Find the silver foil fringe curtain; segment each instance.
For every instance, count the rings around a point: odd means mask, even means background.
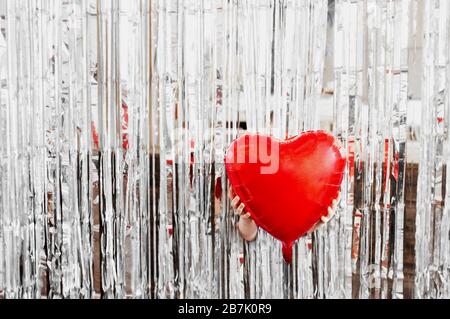
[[[449,125],[450,103],[448,88],[450,79],[450,3],[446,0],[201,0],[0,0],[0,298],[407,298],[450,298],[450,193],[450,179],[446,179],[446,168],[450,163]],[[295,246],[293,265],[284,265],[279,242],[260,230],[256,242],[244,243],[236,229],[237,218],[230,206],[223,160],[227,145],[246,130],[286,138],[304,130],[323,128],[333,133],[342,143],[348,160],[336,217],[313,234],[300,239]]]

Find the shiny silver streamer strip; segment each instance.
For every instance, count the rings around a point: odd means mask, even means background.
[[[404,199],[404,179],[406,159],[406,121],[408,97],[408,64],[410,21],[413,1],[336,1],[335,51],[335,99],[336,133],[347,151],[348,165],[343,187],[341,207],[342,211],[338,221],[342,223],[343,235],[338,237],[344,241],[338,246],[343,249],[341,266],[345,270],[340,277],[344,282],[341,297],[366,298],[403,298],[403,263]]]
[[[420,158],[416,226],[416,281],[415,298],[450,298],[449,271],[449,240],[449,228],[450,224],[448,208],[448,190],[450,185],[447,176],[449,154],[448,143],[448,118],[449,110],[448,87],[450,71],[449,62],[449,49],[450,7],[448,1],[430,1],[422,4],[424,14],[423,19],[424,31],[423,66],[424,78],[422,92],[422,115],[420,138],[421,149]]]
[[[448,162],[447,141],[449,103],[446,88],[449,76],[449,4],[443,0],[305,0],[181,0],[63,0],[0,0],[0,215],[0,298],[449,298],[449,228],[446,169]],[[260,229],[256,242],[244,243],[236,230],[237,219],[230,206],[223,160],[227,145],[246,130],[286,138],[303,130],[325,128],[340,139],[348,159],[337,216],[328,224],[295,244],[293,265],[287,266],[282,262],[280,243]],[[419,173],[416,205],[417,216],[406,203],[407,166],[419,163]],[[420,131],[411,122],[421,102]],[[409,245],[415,245],[415,257],[403,249]],[[419,159],[405,157],[418,147]],[[411,242],[411,224],[415,226],[415,244]],[[417,146],[411,135],[421,138]]]

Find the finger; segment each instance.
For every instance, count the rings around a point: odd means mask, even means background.
[[[324,223],[326,223],[332,218],[334,214],[334,210],[330,207],[328,207],[328,214],[327,216],[323,216],[321,217],[321,221]]]
[[[231,202],[231,206],[235,209],[236,209],[238,204],[240,200],[239,196],[235,196],[232,200]]]
[[[327,214],[328,221],[332,219],[335,216],[336,212],[334,208],[329,207],[328,210],[328,216]]]
[[[337,198],[335,199],[337,204],[338,202],[339,204],[339,202],[341,198],[341,192],[338,192]]]
[[[250,213],[246,212],[248,213],[245,213],[241,214],[241,217],[245,219],[250,219],[251,221],[251,217]]]
[[[244,213],[244,207],[245,207],[244,203],[241,203],[237,209],[236,210],[236,214],[241,215]]]
[[[328,206],[327,213],[328,211],[328,216],[327,216],[329,219],[334,216],[335,212],[333,208],[329,207]]]
[[[335,198],[332,202],[332,206],[333,210],[335,210],[337,206],[337,202],[338,203],[336,199]]]
[[[328,216],[329,220],[333,218],[334,217],[336,212],[334,208],[329,208],[328,211]]]

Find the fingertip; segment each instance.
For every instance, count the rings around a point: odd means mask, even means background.
[[[238,215],[242,215],[245,205],[244,203],[241,203],[236,210],[238,214]]]
[[[238,205],[238,204],[240,200],[239,196],[235,196],[232,200],[231,202],[231,206],[235,209],[237,209]]]

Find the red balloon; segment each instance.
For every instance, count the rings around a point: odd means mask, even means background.
[[[336,144],[334,137],[323,131],[308,131],[297,136],[283,141],[267,136],[256,134],[247,134],[233,141],[226,153],[225,162],[227,174],[234,191],[245,205],[245,209],[259,226],[279,240],[283,242],[283,256],[286,262],[290,263],[292,259],[292,244],[318,222],[322,216],[326,216],[328,207],[332,205],[332,200],[338,196],[345,166],[345,159]]]

